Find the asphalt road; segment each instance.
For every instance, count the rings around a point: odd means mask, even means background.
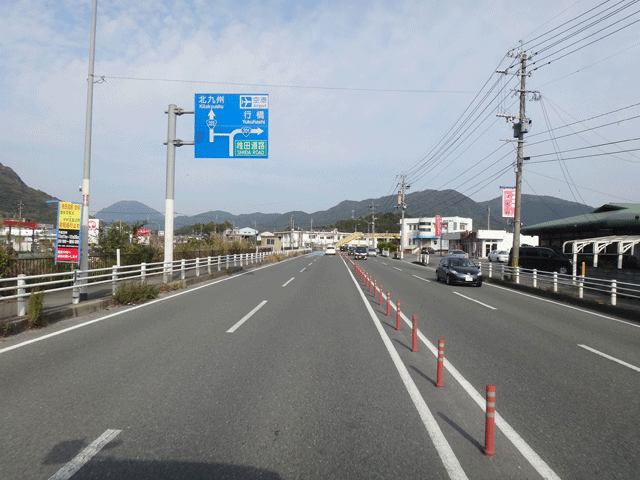
[[[451,287],[434,282],[433,270],[409,263],[379,258],[361,262],[401,304],[404,316],[418,315],[421,337],[417,353],[411,352],[411,338],[406,317],[399,332],[395,330],[395,310],[389,318],[359,280],[352,264],[337,256],[306,256],[192,287],[138,307],[114,309],[18,335],[0,343],[0,406],[5,416],[0,425],[0,479],[184,478],[348,479],[453,478],[637,478],[640,467],[640,326],[512,292],[487,284],[482,287]],[[496,385],[497,420],[495,457],[484,456],[484,394],[487,383]],[[432,350],[439,338],[445,339],[445,387],[436,389],[436,359]]]

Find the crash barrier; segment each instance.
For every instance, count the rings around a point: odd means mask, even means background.
[[[487,385],[486,390],[485,429],[485,445],[483,449],[484,454],[491,457],[495,455],[494,439],[495,423],[495,386],[491,385]],[[445,341],[439,338],[438,344],[436,388],[442,388],[444,385],[443,377],[444,373],[444,347]],[[370,276],[362,267],[354,262],[354,269],[358,275],[363,284],[365,289],[367,289],[367,282]],[[417,315],[412,315],[412,352],[417,352]],[[396,309],[397,313],[396,322],[396,331],[400,331],[401,327],[401,301],[396,301]],[[389,316],[390,298],[390,292],[387,290],[387,316]],[[381,285],[379,295],[383,296]]]
[[[0,279],[0,302],[16,300],[16,316],[24,316],[28,314],[28,302],[31,292],[41,292],[45,294],[63,291],[71,291],[71,304],[80,304],[80,291],[84,287],[110,284],[114,294],[120,284],[136,280],[142,282],[147,282],[150,278],[162,276],[162,281],[166,283],[173,280],[173,272],[179,272],[180,280],[185,280],[188,272],[193,271],[195,276],[199,276],[206,270],[207,274],[212,274],[213,270],[219,271],[238,266],[247,266],[262,262],[271,255],[283,254],[287,256],[292,253],[304,253],[310,249],[300,249],[295,251],[276,252],[247,253],[201,258],[176,260],[172,262],[143,263],[136,265],[115,265],[111,267],[85,270],[76,269],[70,272],[44,274],[27,276],[23,274],[16,277]]]
[[[611,306],[616,306],[618,297],[621,296],[640,301],[640,285],[622,282],[615,280],[592,278],[576,275],[542,271],[535,269],[527,269],[520,267],[512,267],[505,264],[495,265],[490,261],[483,267],[482,263],[478,261],[478,266],[488,278],[496,278],[514,282],[518,284],[529,284],[535,288],[550,289],[554,292],[558,292],[559,288],[575,292],[578,298],[584,298],[585,290],[597,294],[609,297]]]

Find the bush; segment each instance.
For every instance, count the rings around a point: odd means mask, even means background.
[[[28,328],[37,328],[44,327],[46,324],[43,314],[43,310],[44,292],[37,290],[33,290],[30,295],[28,303],[28,319],[27,324]]]
[[[149,300],[157,298],[159,294],[158,288],[154,285],[150,285],[145,282],[137,282],[133,283],[125,283],[120,285],[116,290],[112,297],[112,300],[115,305],[133,305],[143,303]]]

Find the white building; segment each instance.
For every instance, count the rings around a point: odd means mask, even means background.
[[[494,250],[503,250],[509,252],[513,244],[513,233],[500,230],[480,230],[476,232],[458,232],[446,234],[442,237],[447,239],[451,249],[461,249],[468,253],[474,257],[486,257],[488,253]],[[537,236],[520,235],[520,245],[539,246],[539,240]]]
[[[436,217],[405,218],[403,224],[401,220],[401,226],[402,250],[408,249],[412,250],[417,248],[430,247],[436,250],[449,250],[449,241],[445,236],[452,233],[472,231],[473,227],[471,218],[466,218],[455,216],[451,217],[441,217],[442,228],[440,237],[436,235]]]

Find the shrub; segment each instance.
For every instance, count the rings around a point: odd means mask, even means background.
[[[136,282],[134,283],[123,283],[118,287],[112,297],[112,300],[115,305],[131,305],[143,303],[148,300],[156,298],[159,294],[158,288],[154,285],[150,285],[145,282]]]
[[[43,310],[44,292],[37,290],[33,290],[30,295],[28,303],[28,317],[27,324],[28,328],[38,328],[42,327],[46,325],[43,314]]]
[[[159,285],[159,291],[162,293],[167,293],[172,291],[179,290],[185,288],[185,282],[183,281],[179,281],[177,282],[173,282]]]

